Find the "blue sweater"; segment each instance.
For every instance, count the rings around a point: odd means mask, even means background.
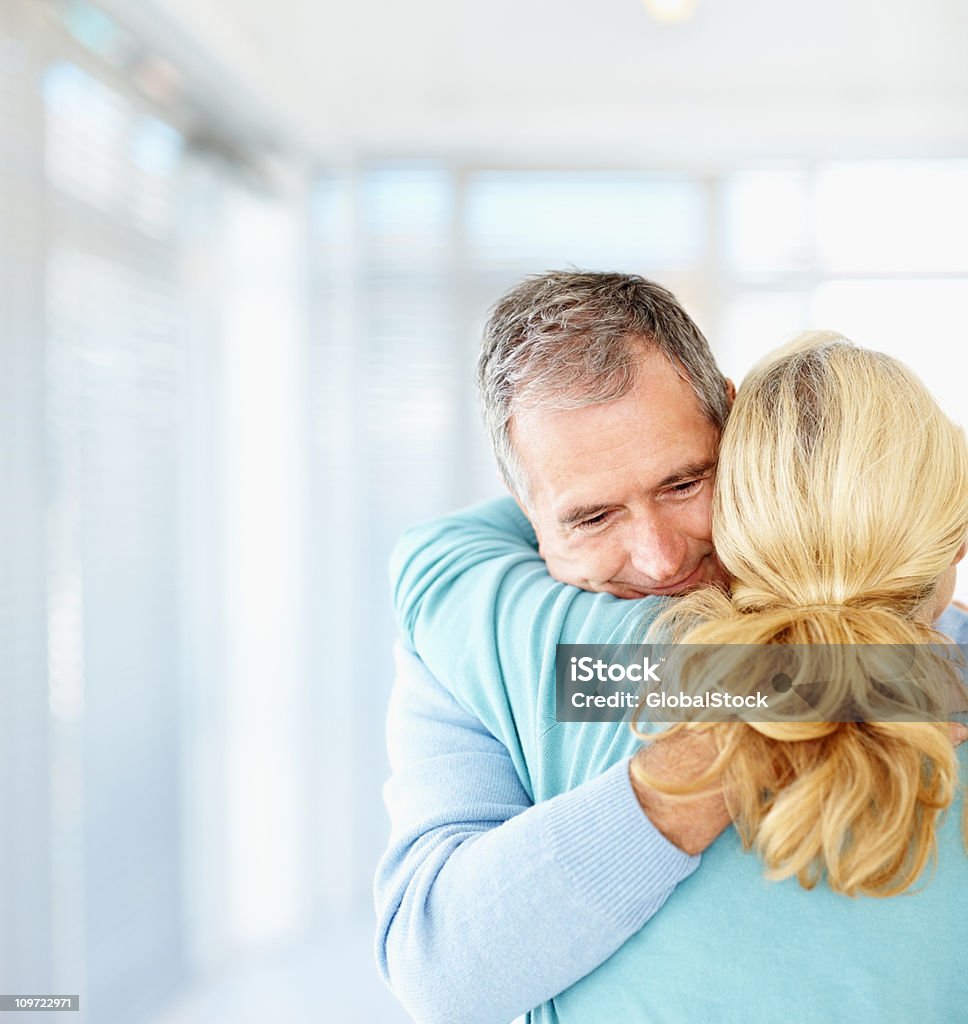
[[[470,613],[467,621],[444,631],[454,641],[467,634],[471,644],[450,643],[445,653],[431,643],[428,655],[441,681],[469,670],[481,685],[483,703],[503,711],[503,735],[484,724],[491,711],[464,706],[410,654],[398,650],[398,671],[386,725],[392,775],[383,792],[391,821],[391,840],[376,875],[377,959],[382,974],[417,1022],[504,1023],[555,995],[599,965],[650,918],[674,889],[700,862],[669,843],[642,813],[627,779],[631,737],[622,729],[606,772],[554,798],[534,805],[534,790],[504,693],[497,642],[511,641],[525,661],[516,663],[524,678],[538,679],[538,659],[550,636],[579,627],[587,600],[608,608],[621,638],[654,613],[656,601],[629,602],[558,585],[559,601],[546,602],[548,578],[530,525],[510,499],[409,532],[396,549],[392,569],[397,610],[409,620],[404,635],[412,646],[411,628],[427,606],[410,589],[438,568],[457,581],[467,569],[493,563],[486,589],[499,594],[505,569],[513,566],[534,585],[511,595],[516,614],[501,621],[516,626],[507,635],[479,605],[457,598],[451,609]],[[438,562],[434,538],[459,550]],[[626,885],[631,870],[641,885],[630,897]],[[434,608],[449,585],[432,588]]]
[[[526,521],[506,500],[410,531],[394,557],[395,599],[403,630],[450,692],[444,693],[424,674],[403,690],[389,721],[395,775],[386,789],[395,835],[378,880],[383,966],[417,1020],[501,1021],[560,992],[559,998],[536,1009],[532,1020],[751,1019],[749,981],[730,990],[725,982],[736,974],[737,921],[742,922],[743,951],[769,959],[762,946],[778,908],[791,900],[798,923],[815,919],[821,905],[824,925],[839,920],[839,908],[873,905],[763,881],[758,861],[740,854],[730,832],[705,855],[726,874],[702,869],[655,919],[603,967],[563,993],[562,989],[594,968],[659,908],[669,892],[696,865],[652,830],[630,793],[626,766],[634,741],[623,724],[559,725],[554,721],[553,662],[555,642],[616,642],[638,636],[657,609],[658,601],[624,602],[557,584],[545,574]],[[763,1017],[813,1020],[837,1011],[825,997],[812,1010],[801,1000],[791,1018],[789,972],[780,971],[775,988],[779,999]],[[727,938],[730,957],[721,957],[721,976],[711,969],[707,943]],[[394,723],[413,725],[408,699],[429,710],[407,734]],[[741,901],[726,899],[741,877],[754,885]],[[868,917],[854,915],[860,927],[840,937],[866,936]],[[872,1019],[870,1001],[854,1004],[863,1019]],[[948,857],[950,871],[967,870],[962,859]],[[660,962],[665,966],[655,977],[641,968]],[[777,939],[788,949],[789,924]],[[878,906],[907,905],[905,897]]]

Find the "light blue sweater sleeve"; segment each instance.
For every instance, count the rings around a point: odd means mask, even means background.
[[[539,738],[555,726],[555,657],[557,644],[621,644],[643,639],[648,625],[661,604],[660,599],[622,600],[608,594],[591,593],[552,580],[539,554],[531,526],[511,498],[477,506],[406,531],[390,558],[395,611],[403,639],[467,711],[482,722],[507,748],[530,797],[562,788],[542,785],[545,780],[531,773],[542,769],[537,747]]]
[[[674,888],[700,863],[668,842],[641,812],[629,783],[627,758],[568,793],[536,803],[526,757],[527,735],[544,728],[535,680],[547,677],[556,642],[626,641],[652,606],[649,602],[623,602],[606,595],[591,595],[552,581],[537,554],[529,524],[510,500],[489,504],[409,532],[395,551],[392,568],[395,603],[406,640],[431,662],[440,683],[412,656],[402,657],[387,722],[392,774],[384,792],[392,827],[390,845],[376,874],[377,956],[383,974],[417,1021],[501,1022],[509,1020],[559,992],[599,965],[658,910]]]
[[[605,961],[660,908],[678,882],[692,872],[699,862],[665,841],[641,811],[629,784],[627,759],[568,793],[532,806],[505,747],[459,705],[413,654],[399,649],[397,676],[388,717],[388,743],[392,773],[383,793],[391,821],[391,839],[376,873],[377,959],[382,974],[414,1019],[422,1024],[503,1024],[564,990]]]

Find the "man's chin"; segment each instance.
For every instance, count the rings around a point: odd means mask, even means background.
[[[609,582],[604,584],[596,586],[595,591],[603,593],[608,593],[618,598],[625,599],[638,599],[653,596],[652,592],[626,585]]]

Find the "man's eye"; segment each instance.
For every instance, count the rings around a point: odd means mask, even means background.
[[[687,496],[699,489],[705,478],[700,478],[677,484],[670,488],[668,492],[678,497]]]
[[[578,524],[579,530],[592,529],[605,524],[612,517],[612,512],[606,511],[591,518],[583,521]]]

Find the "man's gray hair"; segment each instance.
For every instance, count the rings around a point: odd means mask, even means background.
[[[502,475],[510,489],[526,506],[530,501],[530,487],[511,437],[512,419],[517,411],[530,408],[569,409],[613,401],[626,395],[634,386],[644,354],[656,350],[664,353],[695,391],[703,414],[721,430],[729,413],[725,379],[717,367],[705,337],[669,291],[639,275],[574,271],[556,271],[526,278],[497,301],[484,328],[482,349],[478,365],[478,382],[485,422]]]

